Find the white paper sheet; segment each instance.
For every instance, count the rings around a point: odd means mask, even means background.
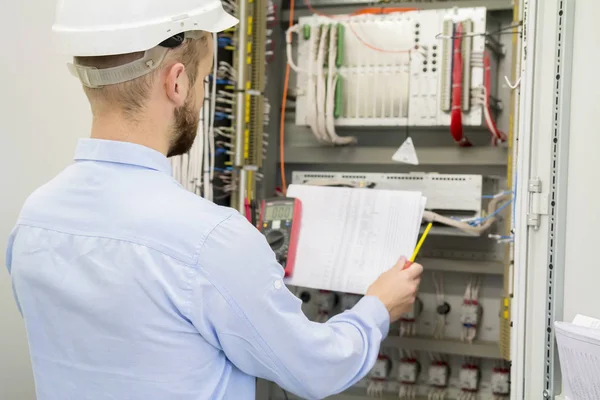
[[[584,327],[600,329],[600,320],[579,314],[577,315],[576,315],[573,321],[573,325],[583,326]]]
[[[563,380],[563,393],[569,400],[596,400],[600,398],[600,321],[579,315],[575,318],[574,323],[560,322],[555,323],[556,334]]]
[[[295,265],[293,275],[285,280],[287,284],[318,289],[360,294],[364,294],[372,282],[382,273],[393,266],[400,256],[410,257],[416,244],[426,200],[420,192],[414,192],[368,189],[325,187],[302,185],[290,185],[287,195],[302,200],[302,218]]]

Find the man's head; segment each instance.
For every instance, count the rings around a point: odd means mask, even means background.
[[[169,49],[159,66],[149,73],[135,79],[98,88],[83,87],[90,102],[94,118],[100,121],[104,118],[122,118],[127,125],[142,126],[143,122],[152,121],[157,129],[153,134],[163,135],[161,139],[168,140],[168,156],[184,154],[192,147],[198,127],[200,112],[204,96],[204,88],[203,81],[210,72],[213,64],[213,42],[209,33],[202,32],[198,38],[186,39],[179,45]],[[76,57],[74,62],[78,65],[94,67],[100,70],[126,65],[143,57],[145,52],[139,52],[112,56]]]

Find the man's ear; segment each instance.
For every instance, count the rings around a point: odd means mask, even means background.
[[[187,97],[189,89],[189,79],[185,70],[185,66],[181,63],[176,63],[166,69],[165,89],[167,97],[173,102],[176,108],[183,106]]]

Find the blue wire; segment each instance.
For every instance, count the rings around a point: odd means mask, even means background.
[[[513,199],[516,199],[517,188],[518,172],[515,171],[515,181],[513,184]],[[512,219],[511,223],[513,227],[515,226],[516,216],[516,208],[513,204],[512,211]]]
[[[227,119],[231,119],[231,116],[228,114],[221,112],[217,111],[216,113],[215,111],[215,119],[220,120]]]
[[[231,80],[223,79],[217,79],[216,82],[217,85],[232,85],[234,84]],[[212,82],[213,77],[212,75],[208,75],[209,80],[211,80]]]
[[[512,203],[513,199],[511,198],[510,200],[506,201],[503,205],[499,207],[492,213],[484,218],[479,218],[468,223],[471,225],[475,226],[480,225],[484,222],[501,212],[504,209],[510,204]]]

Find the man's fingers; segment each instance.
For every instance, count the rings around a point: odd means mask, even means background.
[[[423,268],[420,264],[416,263],[412,263],[405,271],[411,278],[415,278],[419,277],[422,273],[423,272]]]

